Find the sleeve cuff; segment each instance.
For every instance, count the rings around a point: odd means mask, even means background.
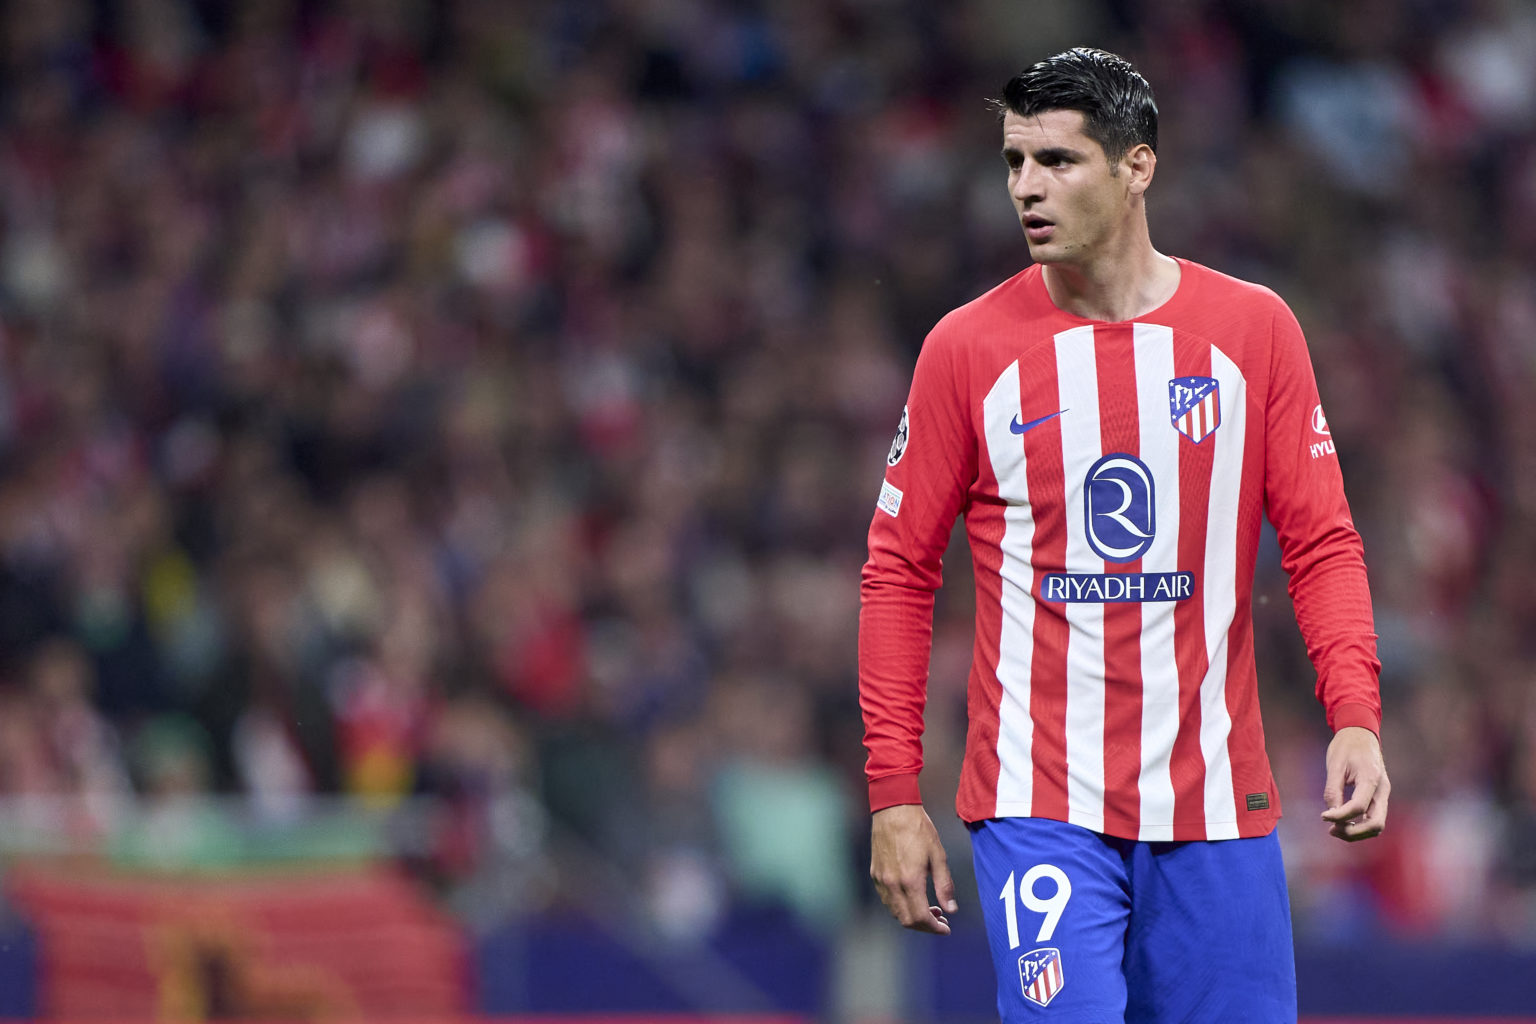
[[[898,774],[870,780],[868,789],[871,813],[896,805],[922,803],[919,786],[919,778],[917,774]]]
[[[1332,727],[1335,732],[1345,727],[1361,727],[1367,729],[1380,738],[1380,713],[1365,704],[1347,703],[1337,706],[1333,716]]]

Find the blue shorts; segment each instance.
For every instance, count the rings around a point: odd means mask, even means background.
[[[1109,837],[1057,820],[1009,817],[971,824],[976,876],[998,983],[998,1008],[1004,1023],[1162,1024],[1227,1021],[1251,1024],[1295,1024],[1297,1017],[1294,956],[1286,882],[1277,836],[1205,842],[1140,842]]]

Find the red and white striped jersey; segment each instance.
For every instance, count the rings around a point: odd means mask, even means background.
[[[1318,676],[1316,692],[1332,726],[1380,727],[1378,664],[1362,545],[1353,525],[1302,333],[1290,310],[1273,292],[1181,260],[1182,280],[1168,303],[1132,323],[1087,321],[1056,308],[1035,265],[942,319],[923,345],[869,535],[869,558],[863,570],[859,654],[871,809],[920,801],[917,787],[935,592],[941,581],[941,557],[956,517],[964,515],[976,579],[976,638],[968,691],[969,727],[956,809],[966,821],[1008,816],[1041,816],[1139,840],[1217,839],[1266,834],[1281,813],[1259,719],[1250,596],[1262,514],[1275,525],[1300,628]]]

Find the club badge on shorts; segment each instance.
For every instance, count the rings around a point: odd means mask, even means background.
[[[1169,380],[1170,413],[1172,426],[1198,445],[1221,425],[1221,412],[1219,382],[1215,377],[1189,376]]]
[[[1024,997],[1044,1008],[1062,988],[1064,984],[1061,954],[1058,948],[1041,948],[1030,951],[1019,958],[1020,978]]]

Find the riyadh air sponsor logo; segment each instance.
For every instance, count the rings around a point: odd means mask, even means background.
[[[1166,573],[1123,573],[1117,574],[1053,573],[1043,576],[1041,587],[1042,600],[1054,603],[1142,603],[1183,601],[1193,596],[1194,578],[1191,572],[1170,572]]]
[[[1151,471],[1137,457],[1123,453],[1113,453],[1098,460],[1089,470],[1084,487],[1085,514],[1087,538],[1092,549],[1106,561],[1122,564],[1139,560],[1151,545],[1155,536],[1155,486]]]
[[[1188,376],[1169,380],[1170,416],[1173,426],[1197,445],[1217,430],[1221,424],[1220,387],[1217,378],[1202,376]]]
[[[1061,954],[1058,948],[1039,948],[1025,954],[1019,958],[1020,980],[1024,997],[1044,1008],[1064,987],[1064,977]]]
[[[1151,546],[1156,536],[1154,475],[1146,464],[1128,453],[1114,453],[1097,460],[1089,470],[1084,483],[1084,512],[1087,541],[1094,552],[1107,562],[1122,565],[1140,560]],[[1163,572],[1077,573],[1064,572],[1048,573],[1041,578],[1039,600],[1052,603],[1143,603],[1184,601],[1193,596],[1196,582],[1192,572]]]

